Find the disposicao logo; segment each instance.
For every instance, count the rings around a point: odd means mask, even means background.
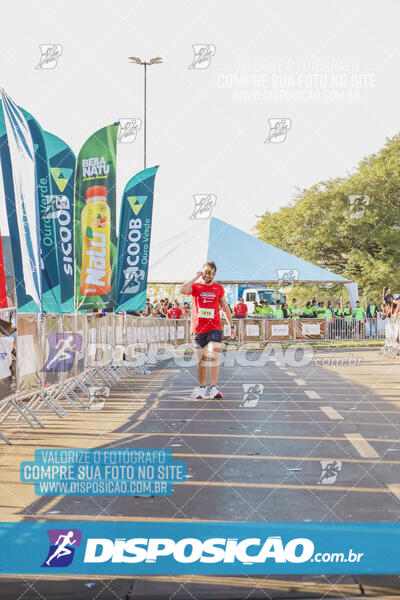
[[[134,538],[130,539],[118,538],[114,540],[102,538],[88,538],[84,558],[84,563],[104,563],[110,560],[114,563],[156,563],[158,559],[168,557],[173,558],[175,562],[183,564],[199,562],[204,563],[233,563],[238,561],[248,565],[259,563],[264,563],[267,559],[271,559],[277,563],[300,563],[307,562],[314,554],[314,545],[312,541],[306,538],[295,538],[284,544],[280,536],[271,536],[263,540],[259,538],[234,539],[220,538],[210,538],[203,541],[196,538],[184,538],[176,541],[169,538]]]
[[[67,567],[72,563],[74,556],[75,548],[80,546],[82,538],[82,531],[75,529],[54,529],[50,530],[46,530],[50,541],[50,546],[47,557],[41,567]]]

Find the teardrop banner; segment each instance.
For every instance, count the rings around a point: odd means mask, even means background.
[[[116,292],[117,312],[126,311],[143,311],[145,308],[150,249],[154,188],[155,177],[158,167],[151,167],[140,172],[130,179],[124,190],[121,209],[118,242],[116,277]]]
[[[56,229],[57,256],[60,288],[61,307],[62,313],[74,313],[74,234],[73,230],[74,216],[74,183],[76,158],[72,150],[63,140],[51,133],[43,131],[50,168],[52,194],[51,201]]]
[[[40,270],[40,219],[36,194],[35,151],[30,130],[22,112],[9,96],[2,89],[1,94],[0,128],[0,155],[4,193],[10,237],[13,241],[12,248],[18,311],[30,313],[40,312],[42,308],[41,277]]]
[[[101,129],[88,138],[80,150],[77,161],[75,183],[74,221],[75,227],[75,310],[85,309],[94,310],[101,308],[115,308],[115,271],[117,246],[116,223],[116,145],[118,130],[118,122]]]

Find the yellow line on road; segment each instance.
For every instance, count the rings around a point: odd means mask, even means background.
[[[103,521],[110,522],[172,522],[186,522],[190,523],[207,522],[231,522],[221,519],[215,520],[191,518],[150,517],[144,515],[137,516],[106,515],[99,512],[94,515],[89,514],[85,515],[67,514],[48,514],[40,511],[36,513],[29,513],[29,518],[33,518],[37,517],[39,521],[88,521],[92,522],[96,521],[103,522]]]
[[[260,400],[259,403],[277,403],[281,404],[286,401],[288,402],[293,401],[292,396],[296,394],[303,394],[304,390],[295,390],[286,393],[276,391],[274,394],[275,397],[280,394],[282,396],[288,396],[288,399],[282,398],[278,400]],[[189,396],[186,398],[177,398],[176,396],[170,398],[164,397],[159,400],[161,402],[191,402],[195,405],[199,405],[200,400],[195,400]],[[351,401],[343,400],[331,400],[331,403],[350,404],[363,404],[357,399]],[[391,404],[391,401],[380,401],[372,399],[363,401],[364,404],[371,404],[375,406],[377,404]],[[239,402],[242,398],[238,392],[238,399],[230,399],[224,398],[217,401],[223,403]],[[306,403],[314,403],[318,400],[313,400],[297,399],[297,402]],[[207,399],[208,402],[216,403],[216,400]]]
[[[312,424],[326,424],[331,422],[327,420],[305,420],[271,419],[267,418],[261,421],[258,419],[244,419],[240,418],[240,420],[236,418],[228,419],[206,419],[190,418],[184,421],[190,423],[226,422],[239,424],[242,423],[248,423],[267,424],[271,423],[302,424],[314,425]],[[387,422],[368,422],[352,421],[351,425],[369,425],[373,426],[376,425],[380,426],[399,427],[400,423],[399,424]],[[161,417],[159,418],[153,418],[147,419],[147,422],[160,422],[160,418],[164,422],[168,422],[181,423],[182,421],[180,417],[172,418],[167,418]],[[312,411],[316,413],[320,411]]]
[[[297,461],[295,462],[312,461],[319,462],[322,460],[330,460],[328,461],[338,460],[338,457],[331,457],[287,456],[252,455],[220,454],[204,453],[178,453],[174,452],[173,454],[174,458],[178,457],[199,458],[209,458],[232,459],[257,460]],[[340,462],[345,462],[357,464],[360,463],[375,464],[379,463],[388,464],[400,464],[400,460],[381,460],[377,461],[369,459],[355,458],[340,458]]]
[[[295,409],[291,408],[285,409],[253,408],[229,408],[229,412],[237,411],[242,412],[248,410],[252,412],[284,412],[288,413],[297,412],[320,412],[320,409]],[[158,407],[156,411],[193,411],[193,407],[174,407],[166,408]],[[223,408],[213,408],[203,407],[198,409],[201,411],[223,411],[228,410]],[[361,413],[376,414],[378,411],[374,410],[359,410],[357,407],[357,414]],[[399,414],[399,411],[387,411],[379,410],[379,415],[380,414]],[[353,412],[349,409],[343,408],[342,411],[347,412]]]
[[[361,456],[367,458],[376,458],[380,456],[375,450],[369,443],[369,441],[386,441],[384,440],[377,440],[370,437],[368,442],[361,434],[357,433],[344,434],[349,441],[354,447]]]
[[[344,418],[343,416],[338,413],[335,409],[329,406],[321,406],[320,408],[330,419],[335,420],[343,420]]]
[[[339,441],[345,441],[348,439],[347,435],[354,435],[358,436],[360,434],[345,434],[347,437],[316,436],[296,436],[274,435],[261,434],[261,435],[247,434],[243,434],[205,433],[157,432],[148,432],[149,437],[160,436],[167,436],[172,438],[179,437],[197,437],[238,438],[261,439],[283,439],[288,440],[293,439],[308,440]],[[389,443],[397,443],[399,438],[392,439],[384,438],[386,439],[376,438],[361,438],[365,441],[369,441]]]
[[[380,493],[387,494],[392,492],[389,489],[383,488],[359,487],[350,485],[349,486],[325,485],[289,484],[273,483],[263,483],[231,482],[223,481],[219,482],[209,481],[200,481],[190,480],[192,481],[180,482],[174,482],[174,485],[191,486],[228,487],[234,488],[237,487],[247,488],[270,489],[301,490],[318,490],[338,492],[339,491],[350,493],[350,492],[371,493]]]

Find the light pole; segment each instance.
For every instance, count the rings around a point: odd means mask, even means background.
[[[153,58],[148,61],[143,61],[137,57],[129,57],[129,60],[133,63],[137,64],[144,67],[144,168],[146,168],[147,135],[146,121],[147,117],[147,67],[156,64],[162,63],[162,57],[157,57]]]

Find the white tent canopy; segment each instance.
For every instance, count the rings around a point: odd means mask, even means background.
[[[171,238],[152,244],[148,283],[179,283],[192,279],[201,268],[206,260],[213,260],[217,266],[217,281],[224,283],[261,283],[285,280],[285,272],[296,281],[313,283],[326,282],[349,284],[349,280],[328,270],[312,264],[260,240],[253,236],[216,218],[205,220],[195,220],[187,230]],[[354,292],[354,281],[350,289]]]

